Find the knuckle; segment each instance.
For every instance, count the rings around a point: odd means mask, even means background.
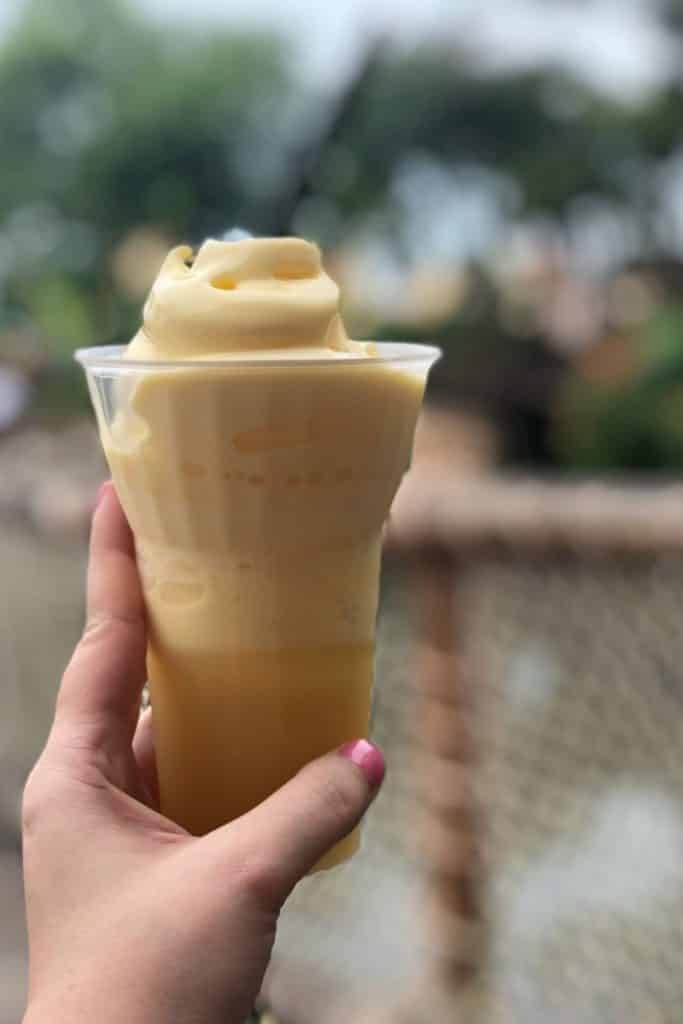
[[[282,901],[282,894],[284,883],[276,862],[263,855],[250,857],[242,866],[239,875],[239,886],[246,896],[249,903],[269,911],[276,910]]]
[[[32,770],[24,786],[21,804],[21,818],[22,832],[25,842],[43,834],[45,830],[54,831],[55,825],[68,827],[68,815],[76,811],[77,801],[82,801],[84,794],[98,795],[111,788],[102,769],[95,761],[82,756],[80,752],[58,745],[51,737],[46,748]]]
[[[79,645],[81,647],[88,647],[94,644],[98,644],[104,639],[114,636],[123,629],[128,630],[137,624],[137,620],[113,614],[96,613],[89,616],[85,624]]]
[[[337,770],[331,774],[327,765],[324,772],[320,770],[317,785],[320,804],[327,815],[337,823],[350,828],[354,825],[360,816],[365,806],[362,788],[353,773],[345,770],[346,766],[342,763],[333,765]]]
[[[125,638],[121,636],[121,628],[125,621],[110,616],[94,615],[88,618],[70,659],[63,673],[62,683],[68,682],[84,670],[84,666],[89,666],[94,658],[99,657],[104,648],[113,652],[125,649]],[[58,699],[59,705],[61,694],[61,690]]]
[[[56,802],[56,782],[53,776],[45,771],[40,759],[31,772],[24,787],[22,798],[21,813],[22,829],[25,837],[31,837],[39,831],[41,826],[47,819]]]
[[[55,719],[50,736],[50,747],[64,754],[86,758],[90,755],[97,755],[107,750],[112,735],[112,727],[106,715],[83,711],[67,692],[61,691],[57,698]]]

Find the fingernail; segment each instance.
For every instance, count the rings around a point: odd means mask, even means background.
[[[380,750],[364,738],[344,743],[338,750],[338,754],[349,759],[363,771],[371,788],[378,788],[382,782],[385,774],[386,768],[384,757]]]
[[[113,486],[112,480],[105,480],[101,485],[98,491],[96,498],[95,505],[95,509],[97,509]]]

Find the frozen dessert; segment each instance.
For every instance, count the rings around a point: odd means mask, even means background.
[[[382,347],[348,340],[340,315],[338,286],[324,273],[317,247],[297,238],[205,242],[195,255],[187,246],[171,250],[145,303],[143,327],[117,359],[105,385],[91,370],[91,385],[105,451],[135,537],[150,626],[148,664],[163,812],[193,833],[203,833],[248,811],[312,758],[368,731],[382,528],[395,493],[410,460],[413,434],[433,349],[413,357],[387,359]],[[333,851],[323,867],[347,858],[358,845],[355,833]]]
[[[370,354],[373,346],[348,340],[339,311],[339,289],[323,270],[318,247],[299,238],[265,238],[232,242],[206,241],[194,257],[191,247],[179,246],[171,250],[160,271],[145,306],[143,327],[126,349],[127,357],[143,359],[168,359],[257,355],[293,358],[333,357],[337,353]]]

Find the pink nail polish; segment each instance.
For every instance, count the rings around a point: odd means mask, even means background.
[[[344,743],[338,750],[338,754],[349,759],[363,771],[371,788],[378,788],[382,782],[385,774],[386,768],[384,757],[380,750],[364,738]]]

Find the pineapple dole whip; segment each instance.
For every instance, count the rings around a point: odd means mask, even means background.
[[[340,317],[338,288],[322,269],[318,247],[295,238],[205,242],[194,256],[188,247],[174,248],[165,259],[145,306],[143,327],[121,355],[127,370],[116,378],[112,413],[97,409],[102,438],[117,489],[134,533],[150,626],[148,660],[162,811],[192,833],[201,834],[250,810],[310,760],[352,738],[368,734],[382,528],[402,476],[407,469],[427,371],[381,359],[374,347],[348,340]],[[321,866],[330,866],[351,856],[359,844],[357,831],[331,852]]]

